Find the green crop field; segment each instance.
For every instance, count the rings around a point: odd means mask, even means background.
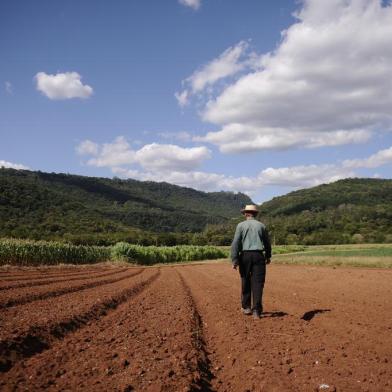
[[[302,251],[295,253],[280,254],[274,257],[274,262],[281,264],[315,265],[336,266],[359,267],[382,268],[392,268],[392,244],[363,244],[361,245],[343,245],[309,246]]]
[[[159,263],[182,262],[200,260],[209,260],[213,259],[226,258],[227,256],[226,252],[219,248],[212,246],[190,246],[184,245],[169,247],[164,247],[150,246],[146,247],[124,243],[118,243],[112,247],[112,260],[126,261],[131,263],[149,265]]]
[[[392,268],[392,244],[349,244],[345,245],[317,245],[313,246],[295,245],[280,245],[272,247],[272,258],[274,264],[311,265],[338,266],[357,267],[386,268]],[[230,253],[230,247],[226,246],[220,248],[224,249],[228,258]]]
[[[145,246],[133,245],[126,243],[118,243],[112,247],[108,247],[73,245],[65,243],[40,241],[7,239],[0,239],[0,265],[36,266],[41,265],[72,264],[89,264],[106,261],[124,261],[135,264],[151,265],[158,263],[180,262],[224,258],[226,257],[226,252],[219,248],[212,246],[188,246],[184,245],[169,247]]]
[[[169,247],[159,246],[146,246],[134,245],[122,242],[110,247],[86,246],[55,242],[7,239],[0,239],[0,265],[36,266],[41,265],[74,264],[89,264],[107,261],[120,261],[142,265],[151,265],[159,263],[170,263],[220,259],[229,259],[230,247],[203,246],[183,245]],[[332,245],[318,246],[286,245],[273,247],[273,264],[313,265],[385,268],[392,268],[392,244],[363,244],[361,245]]]

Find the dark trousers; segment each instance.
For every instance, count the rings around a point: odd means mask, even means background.
[[[239,268],[242,286],[242,293],[241,297],[242,303],[242,308],[251,308],[251,294],[253,294],[253,306],[252,310],[261,312],[263,311],[262,302],[262,297],[265,280],[266,270],[265,258],[261,251],[246,251],[242,253]]]

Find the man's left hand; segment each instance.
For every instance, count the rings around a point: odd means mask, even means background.
[[[232,268],[235,270],[237,270],[238,264],[233,264]]]

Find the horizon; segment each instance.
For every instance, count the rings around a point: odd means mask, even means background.
[[[233,0],[222,2],[207,0],[133,1],[120,0],[115,5],[100,1],[54,3],[49,0],[21,3],[5,0],[0,5],[0,48],[6,61],[0,62],[0,136],[0,166],[21,169],[96,177],[162,182],[208,192],[228,191],[245,193],[258,204],[293,191],[348,178],[392,178],[392,69],[392,6],[390,0],[340,0],[322,3],[315,0],[263,2],[252,0],[243,5]]]
[[[125,181],[130,180],[132,181],[143,182],[162,183],[175,186],[194,190],[194,191],[206,193],[222,193],[245,194],[242,192],[237,192],[229,190],[205,191],[193,188],[189,186],[183,186],[171,183],[164,181],[140,180],[135,179],[131,178],[109,177],[96,176],[88,175],[83,175],[75,173],[63,172],[44,172],[39,170],[21,169],[8,168],[0,165],[0,170],[3,169],[19,170],[23,171],[36,172],[47,174],[64,175],[79,176],[84,177],[101,179],[118,180]],[[311,188],[317,187],[318,186],[332,184],[340,181],[349,180],[364,180],[385,181],[392,180],[387,178],[361,177],[346,177],[348,178],[339,179],[333,182],[319,184]],[[310,189],[309,187],[307,188],[303,188],[292,190],[284,194],[274,196],[267,200],[260,202],[253,200],[251,196],[247,195],[255,205],[260,205],[260,206],[264,203],[268,202],[275,198],[287,196],[289,193]]]

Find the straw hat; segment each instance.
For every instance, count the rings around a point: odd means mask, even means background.
[[[244,209],[241,210],[241,213],[244,213],[249,212],[257,214],[259,211],[256,205],[246,205]]]

